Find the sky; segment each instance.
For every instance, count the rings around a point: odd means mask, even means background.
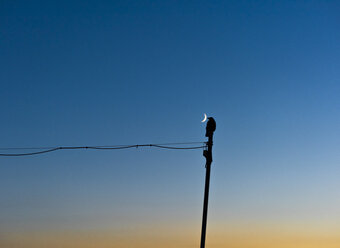
[[[243,248],[338,248],[340,244],[340,114],[340,5],[338,1],[57,1],[15,1],[0,1],[0,147],[80,146],[205,141],[205,123],[201,123],[204,113],[215,118],[217,127],[214,137],[206,247]],[[0,157],[0,246],[8,248],[90,248],[165,247],[190,248],[199,246],[201,226],[205,170],[202,150],[163,150],[138,148],[114,151],[61,151],[29,157]]]

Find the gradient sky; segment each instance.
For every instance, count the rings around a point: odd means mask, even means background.
[[[338,1],[0,1],[0,147],[20,147],[78,145],[104,145],[204,141],[205,124],[200,123],[204,113],[215,117],[217,123],[211,181],[207,236],[207,247],[242,248],[340,248],[340,46],[340,5]],[[171,247],[184,248],[199,247],[205,171],[202,150],[184,151],[133,149],[114,151],[59,151],[38,156],[0,159],[0,246],[8,248],[84,248]]]

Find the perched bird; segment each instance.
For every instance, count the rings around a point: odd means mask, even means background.
[[[208,120],[206,127],[206,132],[205,136],[208,137],[212,136],[214,131],[216,130],[216,123],[214,119],[215,118],[209,117]]]

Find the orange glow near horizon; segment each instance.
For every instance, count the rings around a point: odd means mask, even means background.
[[[100,231],[96,230],[59,230],[14,232],[1,235],[0,242],[0,247],[31,248],[38,248],[42,247],[57,248],[92,248],[96,247],[107,248],[117,247],[122,248],[134,247],[139,248],[147,248],[159,247],[170,248],[174,247],[181,248],[193,248],[199,246],[200,235],[200,231],[197,227],[193,232],[188,226],[175,226],[167,227],[155,225],[153,228],[131,228],[127,227],[123,230],[104,230]],[[339,227],[333,227],[333,230],[318,230],[317,226],[307,224],[305,227],[297,225],[292,228],[284,227],[278,229],[273,226],[239,225],[234,228],[230,226],[214,225],[208,231],[207,242],[206,247],[211,248],[300,248],[339,248],[340,244]]]

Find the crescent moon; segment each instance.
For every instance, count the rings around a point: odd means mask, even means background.
[[[204,123],[207,119],[207,116],[204,112],[204,119],[200,122]]]

